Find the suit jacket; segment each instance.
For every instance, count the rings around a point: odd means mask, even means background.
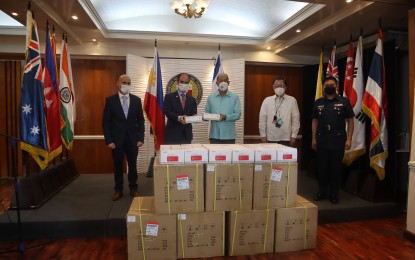
[[[144,120],[141,99],[135,95],[129,94],[130,100],[128,114],[127,118],[125,117],[118,92],[117,94],[107,97],[106,99],[102,123],[105,140],[107,145],[114,142],[116,146],[121,145],[127,139],[135,147],[138,141],[144,142]]]
[[[186,93],[186,100],[184,110],[182,107],[181,100],[177,91],[170,93],[165,95],[164,102],[164,106],[165,114],[167,117],[167,124],[165,130],[165,144],[175,144],[190,143],[193,138],[192,129],[192,124],[188,124],[184,125],[178,121],[178,117],[184,115],[188,116],[192,116],[197,114],[197,105],[196,101],[194,97]]]

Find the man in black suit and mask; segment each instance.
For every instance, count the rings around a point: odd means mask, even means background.
[[[167,117],[167,124],[165,130],[165,144],[190,144],[193,138],[192,127],[191,123],[186,123],[186,116],[192,116],[197,114],[197,104],[195,98],[187,93],[189,83],[190,79],[188,73],[181,73],[178,78],[177,87],[178,85],[178,90],[174,92],[165,95],[164,102],[164,106],[165,114]]]
[[[125,153],[128,163],[128,179],[130,192],[130,196],[135,197],[139,196],[137,189],[137,164],[138,148],[142,146],[144,142],[144,120],[141,99],[134,95],[130,94],[131,80],[128,75],[121,75],[117,82],[118,93],[106,98],[102,124],[106,144],[111,149],[114,162],[114,168],[115,192],[112,198],[114,202],[123,196],[123,161]]]

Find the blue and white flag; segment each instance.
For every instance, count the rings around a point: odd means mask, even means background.
[[[32,16],[32,12],[28,10],[27,15],[26,60],[26,64],[24,68],[23,81],[21,91],[20,109],[21,115],[21,122],[20,133],[22,142],[21,145],[21,149],[29,152],[42,169],[46,168],[48,163],[48,152],[47,135],[44,106],[44,89],[42,81],[42,71],[39,41],[36,24]]]
[[[219,50],[217,59],[216,59],[213,76],[212,81],[212,92],[210,93],[213,93],[217,91],[218,87],[216,83],[218,74],[225,72],[223,70],[223,69],[221,61],[221,56],[220,58],[221,51]]]

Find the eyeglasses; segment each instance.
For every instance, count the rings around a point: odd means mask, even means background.
[[[273,85],[273,88],[282,88],[286,87],[286,85]]]

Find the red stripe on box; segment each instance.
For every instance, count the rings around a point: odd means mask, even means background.
[[[191,161],[201,161],[202,160],[202,156],[200,155],[192,155],[191,157]]]
[[[293,155],[291,154],[283,154],[283,159],[292,159],[293,157]]]
[[[239,155],[238,159],[242,161],[243,161],[246,160],[244,161],[249,160],[249,155]]]
[[[215,158],[215,160],[220,161],[225,161],[226,159],[226,155],[216,155]]]
[[[167,161],[170,162],[177,162],[179,160],[179,156],[167,156]]]
[[[147,225],[157,225],[160,223],[156,222],[147,222]]]
[[[269,154],[264,154],[266,155],[261,155],[261,160],[271,160],[271,155]]]
[[[175,179],[186,178],[189,176],[187,174],[183,175],[179,175],[175,177],[177,178]]]

